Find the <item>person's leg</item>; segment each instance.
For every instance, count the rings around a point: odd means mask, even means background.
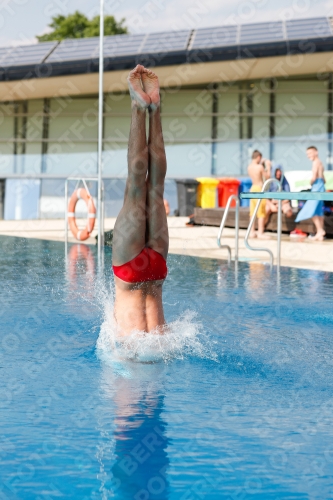
[[[159,85],[157,76],[152,71],[148,70],[143,76],[143,86],[145,91],[151,99],[151,104],[149,110],[149,137],[148,141],[149,161],[147,183],[147,223],[146,242],[147,246],[160,253],[166,261],[168,252],[169,240],[166,211],[163,198],[165,177],[167,168],[160,113],[160,104]],[[146,293],[146,318],[148,331],[154,331],[157,333],[164,333],[165,321],[162,300],[162,282],[152,282],[147,284]]]
[[[265,219],[264,217],[260,217],[259,219],[258,217],[258,228],[257,237],[260,238],[264,235],[265,227]]]
[[[277,203],[274,202],[277,200],[271,200],[267,199],[266,202],[266,214],[269,215],[272,213],[276,213],[278,211],[278,207]]]
[[[146,135],[146,110],[150,103],[150,100],[143,91],[141,86],[142,66],[137,66],[134,70],[130,72],[128,80],[132,102],[132,115],[128,149],[128,176],[126,184],[123,207],[117,218],[114,230],[113,239],[113,265],[119,266],[128,262],[137,256],[145,246],[146,242],[146,199],[147,195],[146,180],[148,169],[148,151]]]
[[[269,237],[265,232],[265,227],[268,221],[270,216],[270,211],[268,207],[266,210],[266,200],[261,200],[257,214],[258,220],[258,225],[257,238],[262,239],[270,238]]]
[[[149,161],[147,183],[147,224],[146,245],[162,255],[166,261],[168,252],[169,242],[167,219],[163,196],[164,192],[164,185],[167,167],[160,113],[159,94],[159,85],[157,76],[151,71],[147,69],[147,73],[143,74],[143,83],[144,89],[150,98],[152,103],[149,109],[149,134],[148,145]]]
[[[293,213],[291,205],[289,201],[287,200],[283,200],[282,203],[282,210],[283,214],[287,217],[292,217]]]
[[[320,216],[315,216],[312,218],[316,228],[316,234],[314,238],[315,239],[321,241],[323,240],[326,233],[324,229],[324,217]]]

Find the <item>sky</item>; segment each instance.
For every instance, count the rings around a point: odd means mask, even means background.
[[[328,16],[333,16],[333,0],[200,0],[105,0],[105,14],[113,14],[118,21],[125,16],[125,23],[131,33],[146,33],[160,31],[168,31],[221,25],[250,23],[297,18]],[[0,46],[29,44],[36,42],[36,36],[47,32],[52,16],[60,14],[66,15],[78,9],[89,17],[99,14],[99,0],[0,0]]]

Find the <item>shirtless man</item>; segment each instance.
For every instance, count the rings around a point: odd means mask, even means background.
[[[323,205],[323,201],[308,200],[298,214],[295,223],[312,217],[316,230],[316,235],[312,236],[308,236],[311,240],[322,241],[325,237],[326,233],[324,229]],[[310,183],[312,187],[311,192],[325,192],[325,186],[324,167],[318,155],[318,149],[314,146],[308,147],[306,152],[308,159],[312,161],[312,175]]]
[[[162,300],[162,285],[167,273],[166,263],[169,241],[166,213],[163,199],[164,183],[166,172],[166,158],[161,124],[159,83],[156,75],[150,70],[139,65],[129,73],[128,82],[131,100],[132,115],[128,151],[128,174],[123,207],[116,221],[113,238],[113,268],[115,276],[115,299],[114,314],[118,329],[118,335],[125,336],[136,330],[147,332],[164,333],[165,321]],[[149,115],[149,135],[147,143],[146,130],[146,115],[147,111]]]
[[[251,178],[252,182],[251,192],[261,192],[263,185],[264,181],[270,178],[271,172],[271,164],[269,160],[266,160],[266,169],[262,160],[262,154],[258,150],[254,150],[252,154],[252,161],[248,167],[248,174]],[[266,200],[262,200],[259,206],[257,214],[258,222],[258,231],[256,234],[253,224],[250,236],[251,238],[257,237],[262,239],[266,237],[265,233],[264,235],[265,225],[269,214],[266,213]],[[257,199],[250,199],[250,219],[254,213],[257,202]]]

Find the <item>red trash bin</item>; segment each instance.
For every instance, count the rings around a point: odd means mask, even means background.
[[[218,207],[226,207],[228,200],[231,195],[237,195],[238,197],[239,191],[239,187],[241,183],[238,179],[232,178],[221,178],[217,188],[218,190]],[[237,205],[234,199],[231,204],[231,207],[235,207]]]

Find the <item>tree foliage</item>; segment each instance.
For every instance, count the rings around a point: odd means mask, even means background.
[[[45,35],[37,36],[38,42],[60,40],[71,38],[84,38],[88,37],[99,36],[99,28],[100,16],[96,16],[90,20],[85,15],[78,11],[77,11],[67,16],[60,15],[52,17],[52,22],[48,25],[53,31]],[[128,33],[127,29],[124,25],[125,19],[121,19],[119,22],[112,16],[105,16],[104,21],[104,32],[105,36]]]

